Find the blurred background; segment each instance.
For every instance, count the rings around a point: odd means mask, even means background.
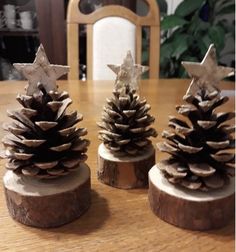
[[[186,77],[186,73],[181,65],[181,61],[201,61],[211,43],[215,44],[217,51],[219,64],[235,67],[235,2],[232,0],[157,0],[161,14],[161,45],[160,66],[160,78],[182,78]],[[0,80],[22,79],[18,72],[12,67],[12,63],[18,62],[31,63],[34,59],[36,51],[40,43],[43,43],[50,62],[56,64],[67,64],[66,47],[66,16],[69,0],[0,0]],[[102,6],[114,4],[123,5],[139,15],[145,15],[148,11],[147,4],[142,0],[82,0],[79,7],[82,12],[86,14],[91,13]],[[85,74],[86,64],[86,26],[80,31],[80,78],[86,78]],[[142,45],[143,49],[142,56],[142,61],[144,65],[148,60],[148,43],[149,37],[148,30],[143,32]]]

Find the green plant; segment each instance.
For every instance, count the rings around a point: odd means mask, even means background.
[[[218,60],[220,64],[222,59],[226,54],[234,54],[234,47],[231,51],[223,50],[225,48],[226,40],[230,39],[234,41],[235,30],[234,29],[234,20],[231,22],[226,18],[232,14],[234,19],[235,4],[233,0],[185,0],[179,4],[174,14],[170,15],[164,15],[161,22],[162,39],[160,63],[160,73],[161,77],[185,77],[186,73],[181,65],[181,61],[191,61],[198,62],[202,60],[210,44],[214,43],[218,53]]]

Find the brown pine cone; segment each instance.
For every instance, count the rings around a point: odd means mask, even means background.
[[[111,99],[107,99],[107,103],[104,109],[102,117],[102,122],[97,124],[101,129],[99,132],[99,139],[102,140],[106,147],[112,152],[122,154],[135,155],[139,152],[150,146],[151,142],[148,138],[157,136],[156,130],[154,128],[150,128],[150,125],[154,122],[155,118],[147,113],[151,107],[147,103],[145,99],[140,99],[135,90],[128,85],[121,89],[113,91],[113,95],[114,95]]]
[[[28,176],[35,176],[41,178],[53,178],[65,175],[79,167],[78,164],[85,161],[87,158],[86,152],[90,141],[80,138],[88,133],[85,128],[76,128],[75,124],[83,119],[82,115],[75,112],[66,115],[66,109],[72,102],[67,92],[60,93],[56,91],[45,92],[43,85],[39,84],[40,92],[31,96],[25,95],[18,95],[17,101],[24,107],[18,110],[10,111],[7,114],[14,120],[12,123],[4,125],[4,129],[10,133],[3,138],[3,143],[6,148],[5,156],[9,159],[6,168],[20,174]]]
[[[234,137],[230,134],[234,132],[235,127],[228,124],[225,122],[235,117],[235,112],[216,113],[215,109],[228,101],[228,97],[222,96],[216,91],[209,94],[202,90],[200,95],[192,96],[185,96],[184,99],[189,104],[176,107],[178,113],[188,118],[189,123],[175,117],[170,117],[169,124],[171,131],[163,131],[162,136],[168,142],[159,143],[158,147],[161,151],[169,153],[172,156],[167,160],[162,161],[158,165],[165,175],[169,182],[183,186],[194,190],[198,189],[202,190],[217,189],[222,187],[227,183],[229,176],[234,175],[234,152],[231,151],[235,145]]]

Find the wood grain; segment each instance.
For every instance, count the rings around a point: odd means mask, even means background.
[[[229,184],[225,186],[223,190],[219,190],[204,192],[185,189],[181,188],[169,183],[156,164],[149,172],[149,187],[148,194],[150,206],[154,213],[162,219],[176,226],[192,230],[208,230],[222,227],[228,224],[233,218],[235,210],[235,195],[234,191],[235,187],[234,178],[232,178]]]
[[[76,171],[66,176],[48,181],[50,180],[41,180],[36,178],[22,177],[11,171],[7,171],[3,179],[6,200],[9,212],[12,217],[19,222],[29,226],[45,228],[57,227],[73,221],[77,219],[89,208],[91,200],[90,169],[85,164],[81,164]]]
[[[151,168],[155,165],[155,150],[152,145],[146,150],[136,156],[125,156],[117,157],[104,146],[104,144],[101,144],[98,149],[98,169],[97,173],[99,181],[108,185],[122,189],[145,188],[148,186],[148,173]]]
[[[0,232],[1,236],[0,251],[57,251],[130,251],[167,252],[171,251],[192,252],[205,252],[209,251],[220,252],[234,252],[234,221],[225,227],[217,230],[206,232],[189,231],[175,227],[161,220],[154,215],[149,207],[147,195],[147,189],[121,190],[107,186],[99,182],[96,175],[97,165],[97,148],[100,143],[97,138],[98,130],[96,123],[100,118],[106,96],[110,98],[113,87],[113,83],[109,81],[84,82],[74,81],[63,81],[58,82],[60,90],[68,90],[73,101],[72,109],[76,109],[84,115],[84,119],[81,124],[88,129],[88,137],[91,141],[88,152],[88,164],[91,169],[92,199],[91,207],[80,219],[62,227],[54,229],[43,230],[27,227],[16,222],[10,217],[7,209],[2,186],[0,194]],[[167,128],[168,115],[176,115],[175,105],[183,103],[182,98],[185,93],[190,80],[169,80],[156,80],[142,81],[140,88],[141,96],[146,97],[152,108],[150,112],[157,118],[154,125],[160,135],[152,142],[155,143],[161,140],[161,131]],[[6,110],[20,107],[15,98],[18,92],[24,93],[25,82],[0,82],[0,124],[10,120],[6,114]],[[222,83],[219,87],[226,89],[230,96],[230,101],[221,107],[221,111],[227,111],[234,110],[234,83]],[[0,177],[6,172],[3,166],[4,161],[1,162]],[[158,161],[164,157],[163,153],[157,152]],[[5,133],[0,127],[0,139]]]

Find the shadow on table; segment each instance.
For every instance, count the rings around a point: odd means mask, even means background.
[[[91,204],[88,210],[78,219],[70,223],[60,227],[51,229],[48,229],[48,231],[56,232],[61,233],[76,234],[81,235],[85,235],[89,233],[93,232],[102,227],[105,222],[110,215],[108,204],[106,199],[100,196],[96,191],[92,190],[91,193]]]
[[[144,187],[146,188],[136,189],[129,189],[128,188],[127,193],[139,195],[147,195],[148,193],[148,187]]]
[[[228,237],[230,241],[235,239],[235,218],[234,218],[229,221],[229,222],[226,226],[219,229],[205,231],[205,234],[206,232],[208,236],[215,237],[218,241],[222,240],[226,241],[225,238],[226,237]]]

